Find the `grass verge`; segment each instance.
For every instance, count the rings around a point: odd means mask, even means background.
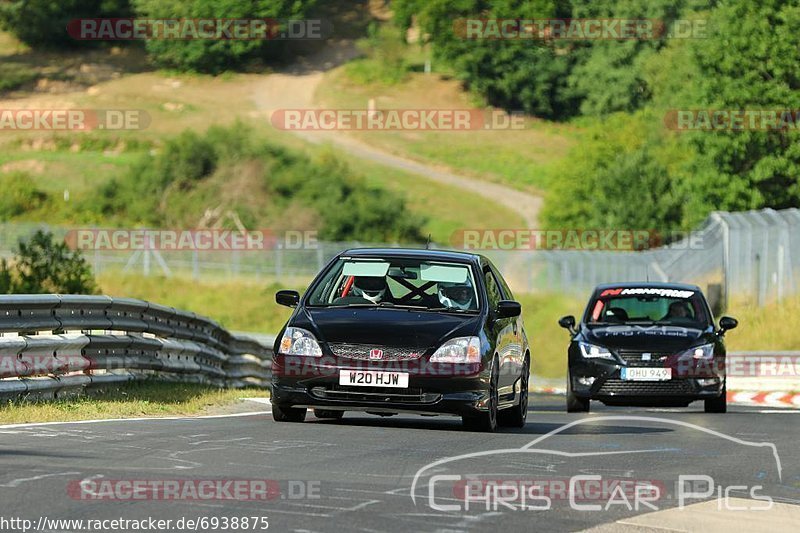
[[[739,327],[726,334],[726,346],[729,351],[755,351],[772,350],[781,351],[800,350],[800,329],[793,327],[800,312],[800,297],[796,296],[779,302],[775,302],[760,308],[750,303],[732,302],[725,314],[739,319]]]
[[[261,282],[241,279],[212,281],[178,277],[167,278],[160,276],[145,277],[132,275],[112,274],[103,274],[97,278],[102,293],[111,296],[137,298],[185,310],[189,310],[216,320],[224,327],[231,330],[272,334],[277,333],[291,314],[291,310],[276,303],[274,295],[279,288],[304,289],[308,282],[296,281],[285,284],[272,281]]]
[[[5,424],[43,422],[60,422],[86,420],[143,417],[185,416],[215,414],[240,402],[242,397],[268,397],[268,391],[259,389],[222,390],[207,386],[196,384],[152,382],[127,383],[101,397],[84,396],[45,402],[8,402],[0,405],[0,423]]]

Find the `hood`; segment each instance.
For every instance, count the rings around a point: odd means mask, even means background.
[[[706,331],[698,329],[676,326],[654,325],[613,325],[611,326],[583,327],[583,336],[587,342],[597,344],[613,350],[622,350],[641,351],[648,350],[657,351],[676,352],[688,349],[702,342]]]
[[[292,326],[304,328],[313,332],[321,342],[368,344],[376,346],[391,346],[424,349],[437,346],[447,339],[459,336],[477,335],[481,320],[480,315],[462,315],[399,309],[377,308],[362,308],[310,309],[306,308],[292,322]]]

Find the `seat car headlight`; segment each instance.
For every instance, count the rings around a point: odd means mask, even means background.
[[[284,355],[289,355],[318,357],[322,357],[322,351],[318,342],[314,335],[305,329],[293,327],[287,327],[284,332],[280,345],[279,354]]]
[[[473,336],[469,337],[460,337],[448,340],[437,349],[430,359],[430,362],[445,363],[479,363],[481,359],[480,338]]]
[[[580,351],[583,357],[588,359],[599,358],[612,359],[614,358],[610,351],[607,348],[583,342],[579,342]]]
[[[682,360],[687,360],[691,359],[698,360],[709,360],[713,359],[714,353],[714,344],[706,344],[699,346],[693,347],[681,353],[679,357]]]

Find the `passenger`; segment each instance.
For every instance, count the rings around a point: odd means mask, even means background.
[[[662,320],[666,320],[675,318],[678,319],[693,319],[693,314],[688,303],[683,301],[673,301],[669,306],[667,314]]]
[[[474,290],[469,281],[462,283],[438,282],[438,297],[441,304],[446,307],[460,309],[464,310],[474,308],[473,304],[475,295]]]

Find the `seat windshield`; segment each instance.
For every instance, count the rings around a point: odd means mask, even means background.
[[[585,322],[589,325],[638,324],[653,324],[705,328],[710,321],[702,294],[696,291],[677,289],[644,287],[640,288],[607,289],[589,303]]]

